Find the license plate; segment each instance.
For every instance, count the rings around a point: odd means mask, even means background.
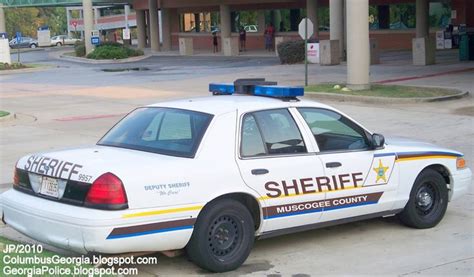
[[[56,179],[48,177],[43,176],[41,184],[41,188],[40,192],[41,194],[57,198],[59,198],[59,190],[58,179]]]

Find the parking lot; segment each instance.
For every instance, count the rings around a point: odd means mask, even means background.
[[[265,77],[283,84],[302,85],[304,78],[304,65],[280,65],[275,57],[184,57],[154,56],[139,62],[122,64],[81,64],[51,58],[58,49],[52,49],[22,53],[22,61],[46,66],[30,73],[0,74],[0,109],[14,112],[18,118],[0,123],[1,132],[0,143],[0,192],[9,188],[15,163],[18,158],[28,153],[81,145],[93,144],[120,118],[135,107],[175,98],[208,95],[208,82],[229,82],[241,77]],[[270,275],[277,274],[302,276],[306,274],[339,275],[419,275],[472,275],[474,271],[474,196],[472,186],[469,194],[450,204],[444,220],[435,228],[424,230],[409,229],[399,224],[396,218],[377,219],[278,237],[257,242],[247,262],[234,273],[238,275],[247,274]],[[428,103],[404,103],[394,102],[378,103],[323,101],[347,113],[371,130],[389,137],[400,136],[431,142],[463,152],[471,169],[474,169],[474,103],[472,95],[458,100]],[[382,57],[382,64],[370,67],[372,81],[397,80],[391,83],[453,88],[473,92],[474,63],[456,63],[447,55],[440,53],[439,64],[427,67],[415,67],[402,62],[407,53],[393,53]],[[182,257],[169,258],[160,255],[158,265],[140,266],[141,274],[177,275],[206,273]],[[345,82],[345,65],[325,67],[310,64],[310,83],[327,82]],[[22,237],[3,225],[0,235],[20,238]]]

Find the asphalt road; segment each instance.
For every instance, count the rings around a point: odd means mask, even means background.
[[[50,65],[46,70],[29,73],[0,75],[0,109],[14,111],[19,116],[16,120],[0,123],[0,185],[1,190],[8,188],[15,162],[20,157],[28,153],[94,143],[124,114],[137,106],[153,103],[165,99],[206,95],[208,82],[228,82],[238,77],[250,77],[263,76],[287,84],[302,84],[302,65],[280,66],[275,58],[175,57],[154,57],[134,64],[93,65],[51,60],[49,55],[52,50],[24,53],[24,61]],[[473,191],[472,186],[469,194],[450,204],[444,220],[434,228],[426,230],[415,230],[401,226],[395,218],[376,219],[258,241],[247,262],[231,275],[255,274],[260,275],[370,275],[472,275],[474,271],[474,240]],[[382,105],[351,102],[328,102],[347,113],[370,129],[386,136],[400,136],[424,140],[464,152],[470,167],[474,167],[473,122],[474,102],[472,96],[458,100],[439,103],[399,104],[388,102]],[[394,62],[372,67],[372,79],[376,80],[441,73],[453,70],[474,67],[473,63],[458,64],[449,62],[430,67],[416,67],[404,64],[397,58]],[[206,273],[189,262],[185,257],[169,258],[160,255],[158,265],[138,267],[142,274],[178,275]],[[416,79],[399,83],[432,86],[454,87],[463,90],[473,89],[472,71],[458,74]],[[345,66],[324,67],[310,65],[310,82],[333,81],[344,80]],[[145,71],[103,72],[107,68],[128,68],[149,68]],[[0,234],[20,238],[22,237],[3,225]]]

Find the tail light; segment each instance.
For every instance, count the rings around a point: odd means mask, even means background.
[[[13,181],[13,185],[15,186],[19,186],[20,184],[20,179],[17,167],[16,166],[15,164],[14,174]]]
[[[122,209],[128,207],[128,202],[125,190],[122,181],[118,177],[113,174],[109,172],[102,175],[95,180],[89,189],[85,201],[86,205],[98,207],[108,209]]]

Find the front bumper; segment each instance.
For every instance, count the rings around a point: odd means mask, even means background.
[[[452,189],[450,195],[450,201],[458,198],[468,193],[472,182],[472,173],[470,169],[466,168],[465,169],[459,170],[454,174],[452,176]]]
[[[38,241],[58,247],[80,253],[106,253],[110,254],[146,251],[163,251],[184,248],[192,234],[192,227],[160,232],[137,233],[130,236],[115,237],[111,239],[111,234],[114,229],[127,228],[131,226],[144,226],[170,220],[165,218],[159,219],[155,217],[135,218],[130,219],[121,217],[125,211],[105,211],[74,206],[47,200],[20,192],[12,189],[0,195],[0,214],[6,223],[16,230]],[[181,220],[185,217],[175,217],[174,220]],[[189,219],[189,215],[184,218]]]

